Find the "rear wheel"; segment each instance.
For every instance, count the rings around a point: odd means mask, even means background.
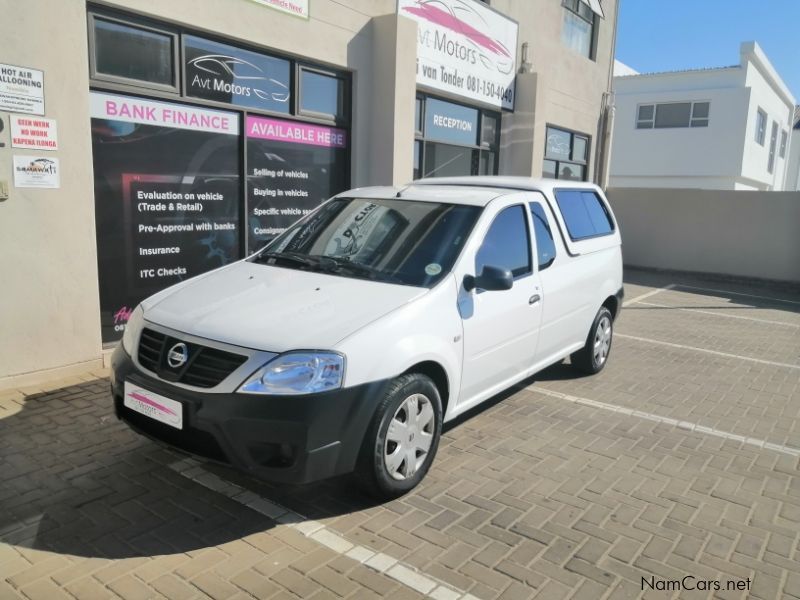
[[[584,347],[571,355],[571,362],[574,367],[586,373],[593,374],[600,372],[604,368],[610,353],[613,336],[613,318],[610,310],[603,305],[597,313],[591,328]]]
[[[424,478],[436,454],[441,433],[442,419],[441,401],[438,390],[430,378],[421,374],[412,373],[400,376],[392,382],[381,400],[365,437],[356,474],[362,486],[370,493],[381,498],[394,498],[411,490]]]

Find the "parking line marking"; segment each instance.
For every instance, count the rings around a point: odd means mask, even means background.
[[[780,321],[769,320],[730,314],[715,312],[712,310],[705,310],[682,307],[671,306],[662,304],[641,301],[637,301],[639,304],[658,307],[675,309],[683,311],[698,313],[728,318],[732,318],[745,320],[768,324],[771,324],[796,328],[800,328],[800,324],[789,323]],[[724,306],[719,308],[724,310]]]
[[[778,298],[761,295],[739,292],[728,290],[724,290],[694,286],[682,284],[675,284],[673,287],[685,288],[724,294],[728,294],[746,297],[769,300],[779,302],[800,305],[800,301]]]
[[[674,288],[676,284],[669,284],[663,287],[653,290],[631,299],[622,303],[624,308],[632,304],[657,294]]]
[[[338,533],[330,529],[320,522],[310,519],[248,489],[228,481],[205,469],[202,462],[192,458],[184,458],[168,465],[170,469],[204,487],[221,494],[294,530],[337,553],[348,557],[399,582],[403,585],[434,599],[471,600],[475,598],[466,592],[444,583],[386,554],[352,543]]]
[[[770,450],[794,457],[800,457],[800,449],[759,439],[732,433],[694,423],[616,405],[575,396],[540,387],[532,384],[524,389],[577,404],[635,417],[668,425],[681,429],[734,441],[764,449]]]
[[[691,346],[679,344],[658,340],[618,333],[614,333],[615,336],[625,339],[629,339],[642,342],[666,346],[680,349],[689,350],[711,354],[728,358],[732,358],[747,361],[774,366],[779,367],[800,370],[800,365],[776,362],[767,360],[744,356]]]

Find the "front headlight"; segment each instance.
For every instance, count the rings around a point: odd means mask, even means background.
[[[337,389],[342,386],[344,371],[344,356],[331,352],[290,352],[279,356],[262,367],[243,383],[238,391],[244,393],[278,395],[294,395],[321,392]]]
[[[126,324],[123,335],[122,342],[123,347],[128,354],[133,357],[135,348],[134,344],[138,338],[144,322],[143,315],[143,308],[139,304],[132,313]]]

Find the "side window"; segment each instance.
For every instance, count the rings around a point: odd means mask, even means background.
[[[532,272],[530,248],[531,246],[526,213],[523,205],[516,205],[505,208],[497,215],[492,223],[476,256],[476,274],[480,274],[485,265],[510,269],[515,278]]]
[[[531,202],[529,205],[532,213],[538,258],[538,263],[540,271],[549,267],[555,259],[556,254],[556,250],[552,232],[549,222],[543,207],[539,202]]]
[[[614,229],[610,216],[603,202],[595,192],[586,190],[555,190],[556,199],[565,222],[570,236],[573,241],[610,234]]]

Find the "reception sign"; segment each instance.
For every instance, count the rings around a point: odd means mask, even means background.
[[[429,89],[446,92],[499,108],[514,109],[516,59],[518,30],[516,22],[475,0],[398,0],[398,14],[415,20],[418,24],[417,55],[417,83]]]

